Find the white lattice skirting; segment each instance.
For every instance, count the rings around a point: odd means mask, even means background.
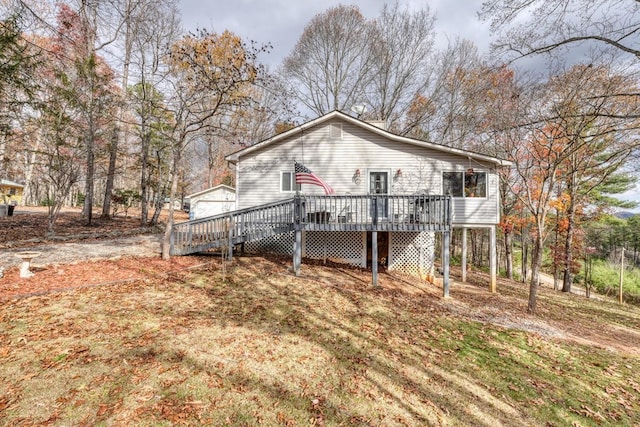
[[[294,239],[295,239],[293,230],[291,232],[283,234],[266,237],[261,239],[248,242],[245,243],[245,251],[251,253],[267,253],[283,255],[292,255],[293,251]]]
[[[303,256],[314,259],[330,260],[337,262],[341,262],[357,266],[366,267],[366,233],[355,231],[350,232],[307,232],[303,234]]]
[[[389,269],[399,271],[425,279],[431,280],[434,276],[435,242],[435,232],[405,232],[399,233],[390,233],[389,254]]]
[[[432,279],[434,275],[435,245],[435,232],[391,232],[389,238],[389,269],[406,273],[424,279]],[[304,232],[302,237],[303,257],[340,262],[362,267],[366,267],[367,249],[367,241],[365,232],[352,231],[354,232]],[[272,236],[246,243],[245,250],[251,253],[271,253],[283,255],[293,255],[294,232]]]

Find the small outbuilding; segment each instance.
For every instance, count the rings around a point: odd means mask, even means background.
[[[222,184],[215,186],[190,195],[188,197],[190,205],[190,219],[198,219],[229,212],[236,209],[236,190],[232,187]]]
[[[14,204],[12,205],[20,204],[23,194],[24,185],[8,180],[4,179],[0,179],[0,203],[7,204]]]

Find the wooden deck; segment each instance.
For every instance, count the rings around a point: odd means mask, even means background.
[[[451,197],[439,195],[358,195],[332,196],[299,195],[277,202],[177,224],[173,226],[171,241],[171,255],[184,255],[216,248],[229,248],[238,244],[296,230],[317,231],[391,231],[404,232],[427,231],[443,232],[451,230],[452,216]]]

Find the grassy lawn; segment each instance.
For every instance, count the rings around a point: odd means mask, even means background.
[[[620,264],[616,265],[607,261],[595,259],[593,262],[592,280],[594,288],[599,292],[603,294],[617,295],[619,291]],[[623,289],[624,295],[640,300],[640,270],[626,266],[623,275]],[[580,279],[584,280],[581,274]]]
[[[290,260],[236,257],[223,276],[218,258],[206,258],[204,266],[163,277],[156,275],[145,280],[0,302],[0,425],[62,425],[371,426],[539,426],[640,425],[640,309],[541,289],[538,316],[525,315],[527,287],[501,280],[498,295],[486,292],[486,276],[472,275],[470,284],[452,284],[451,298],[443,301],[439,287],[400,276],[380,274],[381,287],[370,287],[370,273],[344,267],[334,268],[304,264],[302,277],[296,278],[286,270]]]

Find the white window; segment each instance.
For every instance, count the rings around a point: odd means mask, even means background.
[[[281,192],[293,192],[298,191],[302,188],[300,184],[296,184],[295,179],[295,172],[281,172]]]
[[[444,195],[450,195],[454,197],[476,198],[481,197],[486,197],[487,177],[485,172],[477,172],[472,169],[470,169],[465,172],[443,172],[443,191]]]

